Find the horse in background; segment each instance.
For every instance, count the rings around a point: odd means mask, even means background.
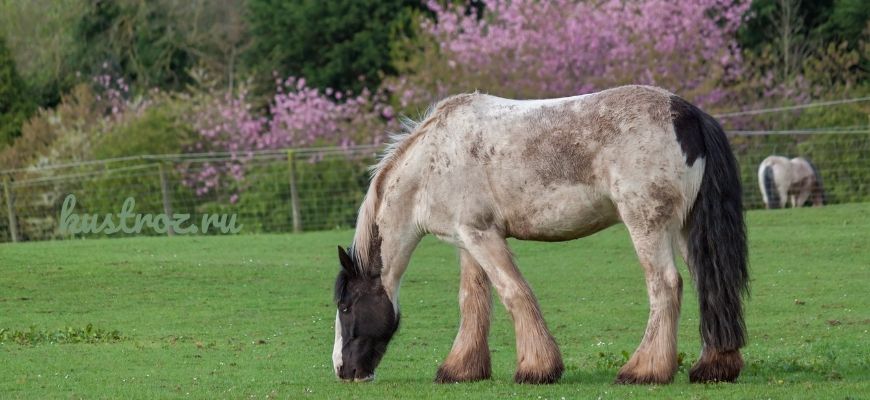
[[[771,155],[763,160],[758,169],[759,184],[765,206],[768,210],[786,207],[786,201],[790,202],[792,208],[801,207],[811,198],[813,207],[825,205],[827,201],[820,174],[817,168],[807,159],[800,157],[790,159],[781,156]]]
[[[336,319],[333,364],[335,374],[344,381],[370,381],[400,323],[399,288],[411,255],[423,236],[429,233],[457,247],[460,268],[459,329],[451,350],[436,374],[436,382],[475,381],[492,377],[488,336],[491,319],[491,286],[495,289],[514,322],[517,362],[514,380],[519,383],[553,383],[565,370],[557,343],[547,327],[534,293],[517,266],[506,239],[564,241],[584,237],[621,222],[626,225],[644,275],[650,307],[646,328],[636,351],[616,375],[617,384],[671,383],[678,368],[677,337],[683,282],[675,262],[676,253],[686,261],[699,296],[701,355],[689,372],[690,382],[735,381],[744,365],[740,350],[746,340],[742,300],[748,289],[747,248],[739,170],[723,129],[713,118],[681,98],[662,89],[646,86],[625,86],[596,93],[558,99],[514,100],[476,93],[453,96],[438,103],[420,123],[410,123],[377,164],[360,211],[351,248],[338,250],[341,267],[335,282]],[[577,282],[579,290],[592,282]]]

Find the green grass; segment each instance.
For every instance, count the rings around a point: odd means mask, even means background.
[[[540,300],[547,322],[560,344],[567,370],[559,383],[545,387],[512,384],[515,359],[513,332],[503,307],[497,306],[491,337],[494,377],[489,381],[470,384],[438,385],[431,383],[437,367],[449,350],[458,325],[458,263],[454,248],[427,237],[414,255],[402,288],[402,326],[378,371],[374,384],[337,383],[331,368],[334,312],[331,289],[338,266],[334,246],[350,242],[352,231],[283,235],[108,239],[0,245],[0,398],[243,398],[617,398],[863,398],[870,394],[870,264],[870,203],[817,208],[749,213],[752,283],[752,296],[746,306],[750,341],[744,351],[747,367],[736,384],[689,385],[686,371],[699,353],[697,302],[692,290],[687,288],[681,320],[679,350],[685,357],[674,384],[662,386],[616,386],[611,383],[619,367],[639,342],[646,324],[647,302],[643,277],[624,227],[618,226],[585,239],[564,243],[512,242],[518,261]]]

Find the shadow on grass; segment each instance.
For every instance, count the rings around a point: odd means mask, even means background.
[[[587,370],[581,369],[575,369],[566,372],[558,383],[559,384],[589,384],[600,385],[613,384],[617,374],[618,370],[612,370],[614,371],[591,369]]]
[[[770,359],[753,361],[745,368],[740,380],[747,382],[813,382],[826,381],[833,382],[852,379],[863,379],[869,374],[867,362],[855,362],[855,363],[815,358],[800,359],[796,358],[786,358],[784,359]]]

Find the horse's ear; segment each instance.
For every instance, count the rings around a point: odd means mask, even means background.
[[[356,270],[352,259],[348,253],[340,246],[338,246],[338,253],[340,262],[343,269],[350,274],[354,274]]]

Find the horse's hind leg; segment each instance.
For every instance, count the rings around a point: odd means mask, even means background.
[[[624,218],[634,244],[638,256],[645,273],[647,290],[650,304],[650,311],[647,327],[640,345],[630,359],[621,369],[615,383],[630,384],[670,383],[677,369],[677,332],[682,292],[682,280],[674,264],[673,244],[680,244],[673,240],[677,233],[670,223],[655,228],[652,222],[638,219]]]
[[[491,297],[490,282],[484,271],[468,252],[463,249],[460,254],[461,277],[459,299],[461,317],[459,330],[451,351],[437,373],[435,381],[439,383],[443,383],[489,379],[491,375],[491,364],[488,343],[491,309]]]
[[[553,383],[561,377],[564,367],[560,353],[555,341],[546,326],[536,299],[532,291],[515,264],[505,239],[496,230],[484,230],[469,227],[460,229],[459,234],[462,245],[484,270],[499,294],[502,301],[513,319],[515,328],[517,353],[517,368],[514,379],[517,383]]]

